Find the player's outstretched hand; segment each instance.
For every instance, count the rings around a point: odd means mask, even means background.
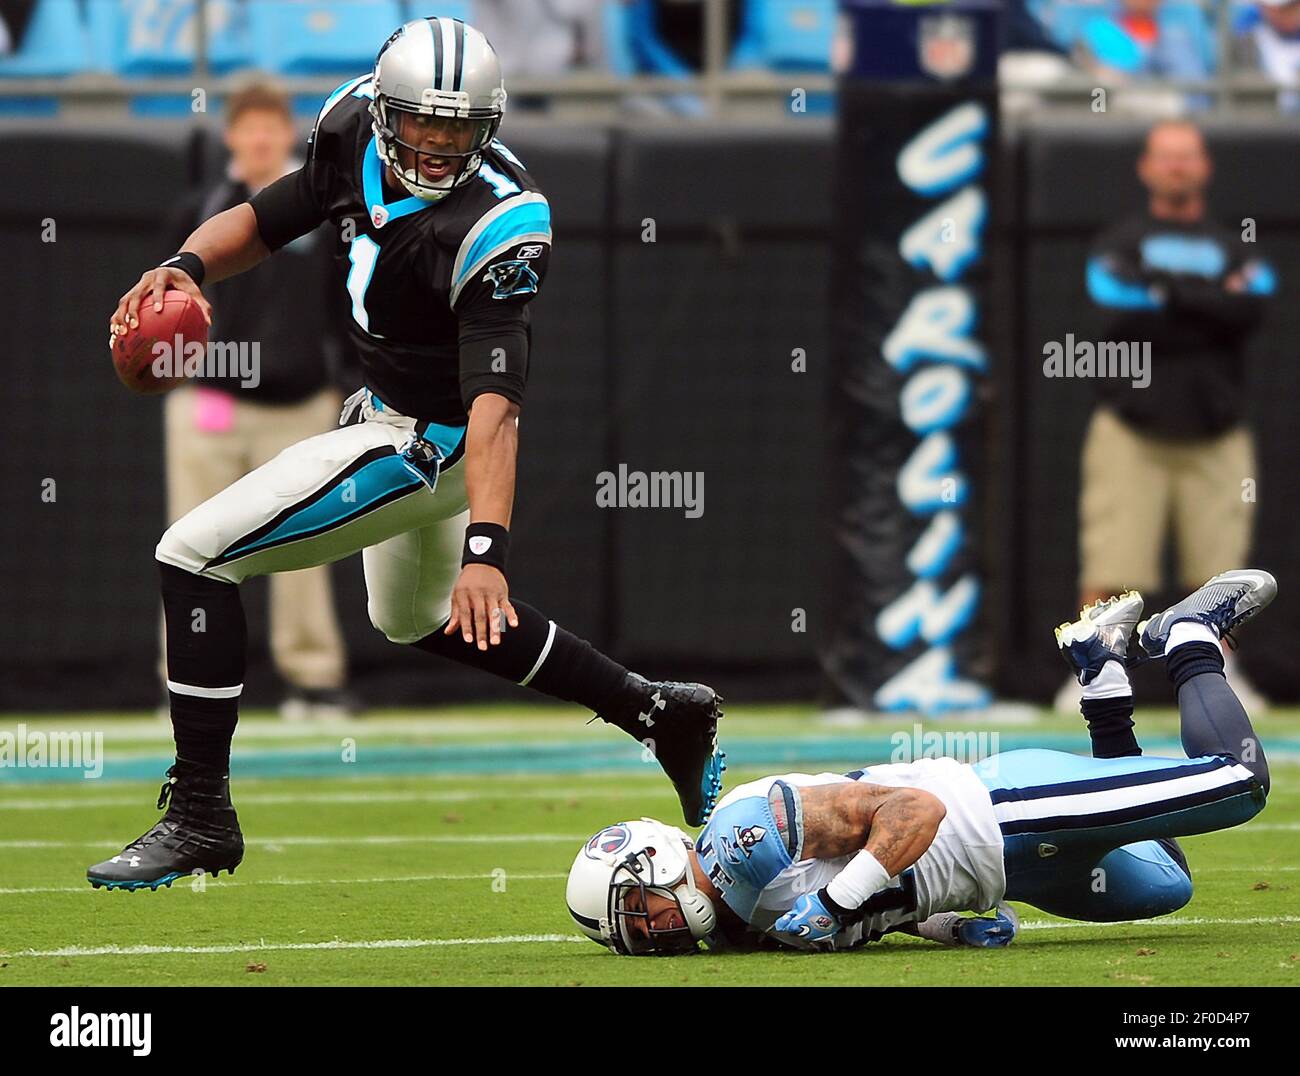
[[[773,933],[804,942],[822,942],[831,938],[841,930],[841,924],[827,909],[817,894],[806,894],[799,897],[791,909],[777,920],[772,929]]]
[[[1019,918],[1008,904],[1000,903],[997,907],[995,917],[978,917],[962,918],[957,928],[957,934],[960,944],[973,947],[992,948],[1006,947],[1014,940],[1019,926]]]
[[[504,574],[493,566],[481,563],[470,563],[463,567],[451,596],[451,616],[444,634],[451,634],[459,628],[466,644],[475,644],[482,651],[500,643],[504,622],[516,629],[519,625],[518,617],[508,598],[508,585]]]
[[[142,302],[152,302],[155,311],[161,310],[164,291],[171,289],[182,291],[196,300],[208,324],[211,325],[211,307],[192,278],[182,270],[172,267],[158,267],[146,271],[137,282],[119,299],[119,303],[110,320],[110,348],[116,338],[125,334],[139,325],[139,310]]]

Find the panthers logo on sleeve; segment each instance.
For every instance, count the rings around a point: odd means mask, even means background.
[[[497,300],[507,299],[517,295],[534,294],[538,291],[539,278],[527,260],[515,259],[493,265],[488,269],[482,280],[493,285],[492,299]]]

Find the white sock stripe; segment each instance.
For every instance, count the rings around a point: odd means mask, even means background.
[[[1225,763],[1215,769],[1170,780],[1052,797],[999,803],[993,806],[998,822],[1021,821],[1060,817],[1079,817],[1091,814],[1103,814],[1133,806],[1158,804],[1194,793],[1223,787],[1251,778],[1250,770],[1239,764]]]
[[[1167,655],[1179,646],[1195,642],[1206,642],[1218,646],[1219,638],[1214,629],[1207,625],[1195,621],[1185,620],[1177,622],[1170,627],[1165,649]]]
[[[1094,680],[1082,688],[1082,699],[1098,699],[1131,696],[1133,691],[1124,666],[1118,660],[1109,660],[1104,664],[1102,669]]]
[[[211,688],[185,684],[167,679],[167,686],[169,691],[187,696],[214,699],[225,699],[238,697],[242,694],[243,684],[226,687]]]
[[[556,631],[556,625],[553,620],[549,622],[549,629],[546,641],[534,665],[525,678],[519,682],[521,686],[527,686],[539,670],[546,659],[552,647]]]

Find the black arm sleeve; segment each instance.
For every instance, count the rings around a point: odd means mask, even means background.
[[[527,311],[521,307],[503,307],[496,310],[477,311],[471,316],[462,315],[459,328],[459,364],[462,401],[468,412],[475,397],[485,392],[498,393],[517,405],[522,405],[527,376],[531,333]]]
[[[251,199],[250,203],[255,213],[260,237],[269,250],[275,251],[297,238],[311,231],[327,219],[327,166],[313,159],[298,170],[285,176],[266,187]]]
[[[550,253],[549,243],[522,243],[504,250],[493,261],[476,269],[454,304],[459,322],[459,364],[462,401],[467,411],[476,395],[495,391],[521,407],[528,373],[531,332],[527,305],[538,292],[546,274]]]

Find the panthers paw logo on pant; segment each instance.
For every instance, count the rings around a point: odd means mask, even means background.
[[[526,260],[516,259],[490,266],[482,280],[494,284],[493,299],[506,299],[517,295],[537,293],[539,286],[539,279],[536,273]]]

